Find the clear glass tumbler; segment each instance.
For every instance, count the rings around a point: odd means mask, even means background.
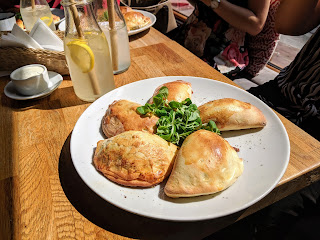
[[[96,0],[95,3],[96,12],[96,16],[98,23],[108,40],[112,58],[113,66],[113,70],[114,74],[118,74],[123,72],[127,70],[131,63],[130,57],[129,40],[127,26],[118,4],[116,0]]]
[[[31,30],[36,22],[39,18],[50,27],[50,29],[54,31],[56,30],[51,11],[49,6],[46,0],[20,0],[20,11],[26,30],[31,31]]]

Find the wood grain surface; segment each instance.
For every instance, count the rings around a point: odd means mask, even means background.
[[[69,76],[64,76],[64,80],[60,87],[49,96],[43,99],[26,101],[17,101],[7,98],[2,92],[9,80],[8,76],[0,78],[1,101],[0,116],[0,134],[1,138],[0,147],[1,158],[0,165],[0,239],[101,239],[115,240],[132,239],[200,239],[249,215],[298,190],[320,179],[320,143],[295,125],[279,115],[289,135],[291,147],[290,161],[286,172],[278,185],[272,192],[259,202],[245,210],[222,218],[204,221],[192,222],[170,222],[151,219],[129,213],[114,206],[102,199],[86,186],[77,173],[72,163],[69,148],[71,132],[77,120],[90,103],[81,101],[75,96]],[[132,63],[128,71],[115,76],[116,87],[147,78],[179,75],[209,78],[235,85],[234,83],[179,45],[154,29],[130,37],[131,58]]]

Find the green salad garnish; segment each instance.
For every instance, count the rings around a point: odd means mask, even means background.
[[[220,135],[220,132],[216,125],[214,121],[211,121],[207,124],[202,124],[199,111],[196,105],[188,98],[181,102],[173,101],[167,101],[168,92],[168,88],[164,86],[160,89],[158,94],[153,97],[153,103],[151,104],[147,103],[143,106],[137,107],[137,113],[141,115],[148,116],[153,114],[159,117],[157,124],[157,135],[170,142],[179,146],[181,146],[185,138],[192,133],[200,129],[208,130],[216,133]]]
[[[108,21],[108,11],[104,11],[104,15],[103,13],[104,19],[106,21]]]

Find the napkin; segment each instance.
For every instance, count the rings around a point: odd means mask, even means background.
[[[0,47],[20,47],[35,48],[32,45],[24,40],[18,38],[12,34],[10,33],[6,34],[8,35],[3,35],[1,36]]]
[[[23,30],[16,24],[15,23],[12,29],[11,34],[18,38],[20,40],[21,40],[36,49],[43,49],[43,47],[36,41],[31,37]]]
[[[45,49],[55,51],[64,51],[63,41],[40,19],[38,19],[31,31],[29,35],[25,32],[16,24],[14,24],[12,31],[6,35],[2,35],[0,41],[0,47],[25,47],[35,49]]]
[[[50,50],[63,51],[64,49],[63,41],[40,19],[38,19],[36,23],[34,25],[29,35],[31,37],[35,40],[42,46],[46,49]]]

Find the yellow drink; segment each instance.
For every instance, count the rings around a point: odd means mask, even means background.
[[[84,35],[85,39],[79,39],[77,35],[67,35],[64,40],[64,48],[69,70],[75,93],[81,100],[92,102],[104,94],[114,89],[115,87],[113,76],[113,71],[107,40],[102,32],[85,32]]]
[[[56,30],[53,19],[51,11],[48,5],[35,5],[34,9],[31,8],[33,7],[20,8],[21,15],[26,29],[30,32],[35,23],[39,18],[50,27],[50,29],[54,31]]]

